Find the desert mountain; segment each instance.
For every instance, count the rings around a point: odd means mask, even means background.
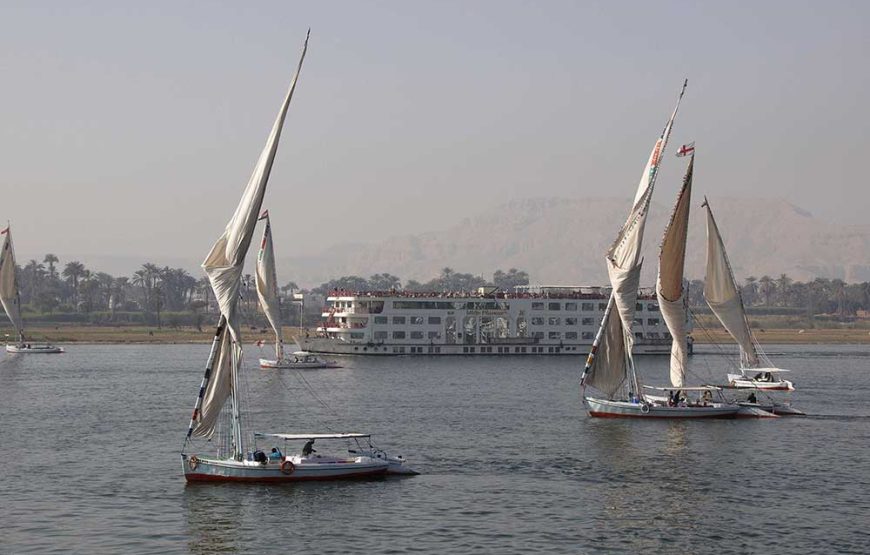
[[[279,259],[278,274],[310,286],[342,275],[355,274],[363,276],[384,272],[423,282],[439,274],[444,266],[489,277],[492,271],[514,267],[528,271],[534,284],[601,284],[607,280],[602,257],[627,215],[630,200],[609,198],[565,199],[522,199],[495,206],[472,218],[465,219],[442,231],[391,237],[378,244],[337,246],[319,256]],[[808,212],[783,200],[763,199],[710,198],[738,280],[751,276],[786,274],[799,281],[817,277],[840,278],[849,282],[870,280],[870,226],[845,226],[818,220]],[[705,219],[700,198],[694,198],[686,266],[688,277],[703,277],[705,258]],[[657,260],[657,248],[671,208],[654,204],[646,227],[644,284],[654,284]]]

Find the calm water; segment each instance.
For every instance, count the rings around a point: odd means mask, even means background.
[[[294,485],[185,485],[178,456],[207,352],[207,346],[71,346],[67,355],[3,357],[0,365],[0,440],[5,458],[0,468],[0,552],[163,553],[268,552],[375,550],[379,552],[481,553],[684,552],[869,552],[870,544],[870,351],[867,347],[796,347],[769,349],[780,366],[796,369],[794,402],[812,417],[712,422],[650,422],[591,420],[584,412],[578,397],[578,358],[349,358],[344,369],[308,371],[303,376],[329,410],[317,401],[293,372],[250,371],[250,393],[258,402],[251,417],[259,431],[371,431],[381,446],[406,456],[423,475],[412,478]],[[664,383],[666,357],[645,357],[639,363],[649,382]],[[727,368],[727,359],[713,354],[695,356],[692,362],[699,375]],[[251,363],[260,350],[251,346],[246,353]]]

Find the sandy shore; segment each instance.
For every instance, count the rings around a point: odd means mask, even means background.
[[[58,343],[148,344],[167,344],[210,343],[213,337],[213,330],[206,327],[201,332],[193,328],[163,328],[115,326],[50,326],[27,329],[28,337],[35,342],[47,340]],[[764,344],[870,344],[870,332],[866,329],[759,329],[754,330],[759,341]],[[693,334],[696,344],[721,343],[730,343],[724,330],[704,330],[696,328]],[[268,343],[272,341],[272,335],[269,330],[257,328],[243,330],[246,342],[253,343],[260,339]],[[289,344],[297,332],[298,328],[284,327],[284,335]],[[11,332],[10,328],[0,328],[0,337]]]

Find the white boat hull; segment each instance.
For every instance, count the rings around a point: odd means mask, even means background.
[[[330,457],[288,457],[283,460],[264,463],[182,455],[182,462],[185,478],[189,482],[289,482],[345,479],[371,477],[386,474],[390,466],[387,461],[361,457],[342,459]]]
[[[807,414],[803,412],[790,406],[790,404],[780,403],[752,403],[747,401],[737,403],[742,407],[751,407],[759,409],[778,416],[803,416]]]
[[[333,361],[303,362],[297,362],[286,360],[277,360],[261,359],[259,360],[261,368],[280,369],[309,369],[332,368],[340,368],[341,366],[337,363]]]
[[[718,404],[696,407],[671,407],[645,403],[636,403],[625,401],[616,401],[586,397],[587,408],[590,416],[595,417],[614,418],[681,419],[716,418],[735,418],[739,408],[735,405]]]
[[[794,386],[792,381],[781,379],[774,381],[759,381],[741,374],[728,374],[729,385],[735,388],[742,389],[755,389],[769,391],[794,391]]]
[[[29,346],[19,345],[6,345],[6,350],[8,353],[25,354],[57,354],[65,352],[63,348],[51,345],[33,345]]]

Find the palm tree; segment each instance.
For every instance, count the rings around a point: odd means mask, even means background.
[[[62,274],[71,285],[73,287],[74,297],[74,303],[77,304],[79,295],[79,280],[86,271],[85,265],[77,261],[73,261],[66,264]]]
[[[55,255],[50,253],[45,255],[43,262],[48,265],[50,279],[55,279],[57,276],[55,265],[60,259]]]
[[[790,291],[790,287],[793,280],[783,273],[776,281],[776,284],[779,295],[780,303],[783,306],[787,306],[789,301]]]
[[[764,303],[766,307],[770,307],[770,301],[773,291],[774,286],[774,282],[772,278],[766,275],[764,275],[759,279],[761,293],[764,297]]]
[[[744,302],[746,302],[747,306],[754,304],[755,300],[757,296],[758,290],[757,278],[754,276],[750,276],[745,278],[746,284],[743,289],[743,294]]]

